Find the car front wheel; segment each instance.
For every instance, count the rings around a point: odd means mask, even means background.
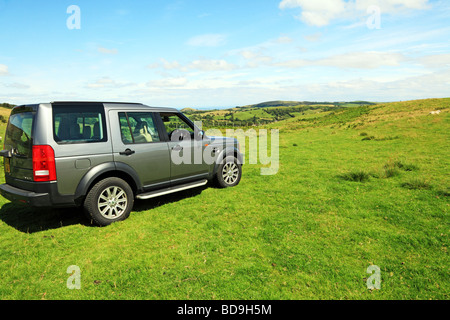
[[[242,174],[242,168],[241,164],[239,164],[237,159],[233,156],[227,156],[222,162],[219,166],[216,175],[216,181],[219,186],[223,188],[233,187],[239,184]]]

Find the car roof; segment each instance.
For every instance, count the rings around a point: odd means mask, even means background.
[[[160,111],[179,112],[179,110],[175,108],[165,107],[152,107],[141,103],[121,102],[112,102],[90,101],[55,101],[50,103],[53,105],[66,106],[81,105],[85,105],[104,104],[105,108],[112,109],[121,109],[125,108],[127,109],[134,108],[132,109],[140,108],[153,111]]]

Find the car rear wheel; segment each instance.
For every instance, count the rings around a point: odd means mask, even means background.
[[[88,216],[92,221],[101,226],[106,226],[118,221],[122,221],[128,218],[132,209],[134,202],[134,196],[131,187],[122,179],[112,177],[99,181],[89,192],[84,203],[84,208]]]

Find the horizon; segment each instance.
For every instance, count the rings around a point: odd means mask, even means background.
[[[266,101],[386,101],[390,102],[445,97],[450,91],[450,25],[450,2],[442,0],[287,0],[209,2],[204,0],[138,1],[124,3],[120,1],[69,1],[51,2],[26,0],[18,1],[0,0],[0,100],[17,105],[59,100],[134,101],[149,105],[170,106],[177,108],[223,109],[256,104]]]
[[[175,107],[168,105],[151,105],[139,102],[120,101],[82,100],[70,100],[72,102],[86,102],[109,103],[107,102],[116,103],[134,103],[147,105],[153,107],[163,107],[183,109],[192,109],[198,111],[219,110],[223,110],[237,108],[253,107],[260,104],[274,102],[292,102],[299,103],[300,106],[303,103],[321,103],[325,104],[342,103],[351,103],[366,102],[374,104],[379,104],[400,102],[415,101],[435,99],[449,99],[450,96],[442,96],[444,97],[426,98],[407,100],[383,101],[354,100],[348,101],[341,100],[339,101],[295,101],[291,100],[287,101],[283,100],[279,100],[263,101],[246,105],[226,106],[204,106],[200,107],[192,106],[185,106]],[[15,104],[5,101],[0,101],[0,105],[2,104],[6,104],[18,106],[23,105],[32,104],[49,103],[66,101],[68,102],[69,100],[55,100],[48,102],[39,102],[19,104]]]

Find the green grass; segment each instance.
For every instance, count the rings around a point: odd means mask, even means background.
[[[422,179],[418,178],[415,178],[401,184],[402,187],[413,190],[427,189],[431,189],[431,188],[430,184],[426,181]]]
[[[348,181],[363,182],[368,181],[370,177],[370,174],[362,170],[358,170],[360,171],[354,171],[345,173],[339,176],[343,179]]]
[[[450,288],[448,247],[449,239],[449,162],[448,139],[449,127],[448,98],[364,107],[356,107],[331,115],[318,115],[305,121],[288,121],[271,124],[269,128],[280,128],[280,171],[274,176],[260,176],[261,165],[245,165],[243,179],[238,187],[229,189],[203,188],[146,201],[138,201],[129,220],[104,228],[91,227],[78,210],[35,210],[10,204],[7,200],[0,198],[0,268],[0,299],[322,299],[449,299]],[[81,268],[81,290],[70,290],[66,288],[67,268],[75,264]],[[381,268],[381,290],[367,290],[367,270],[371,264]],[[376,137],[400,137],[396,139],[362,141],[363,132]],[[430,107],[445,110],[438,117],[427,116]],[[341,177],[355,174],[355,179]]]

